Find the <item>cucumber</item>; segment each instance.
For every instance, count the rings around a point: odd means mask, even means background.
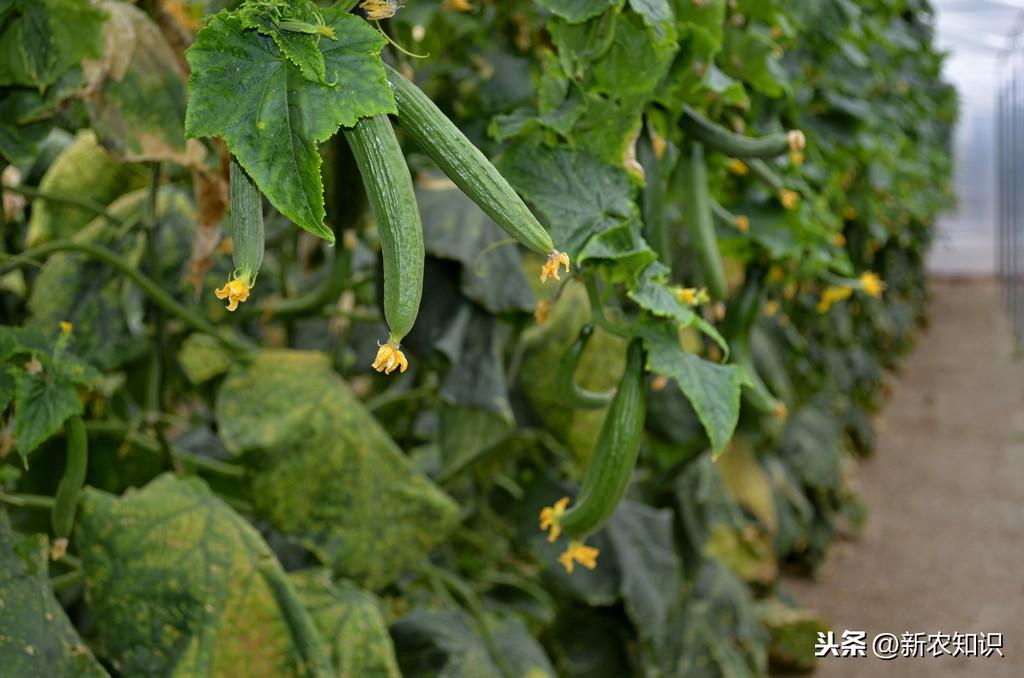
[[[261,195],[258,187],[233,156],[230,163],[230,197],[232,233],[232,252],[235,269],[234,277],[246,280],[249,287],[253,286],[264,257],[264,227]]]
[[[517,193],[487,158],[418,87],[392,68],[385,65],[387,76],[393,90],[402,128],[451,180],[492,219],[522,245],[539,254],[549,256],[556,251],[551,236],[537,220]]]
[[[52,528],[57,539],[66,539],[70,536],[74,523],[78,498],[85,481],[88,462],[88,443],[86,429],[81,417],[75,415],[65,423],[66,449],[66,463],[64,472],[59,483],[51,516]]]
[[[711,121],[690,107],[685,105],[680,122],[682,129],[696,140],[715,150],[735,158],[769,158],[783,155],[792,149],[804,136],[798,131],[774,134],[758,138],[754,138],[732,132]]]
[[[384,313],[390,332],[388,343],[381,346],[374,364],[375,369],[389,373],[398,368],[404,372],[407,365],[399,343],[411,329],[418,313],[422,292],[425,251],[422,228],[411,176],[393,128],[385,114],[360,119],[353,127],[345,130],[345,135],[359,169],[372,211],[376,219],[382,250],[384,281]]]
[[[695,142],[692,147],[689,162],[683,164],[679,172],[684,203],[684,225],[687,229],[698,260],[704,284],[713,298],[721,300],[727,296],[728,288],[722,258],[719,250],[713,217],[703,145]]]
[[[602,393],[590,391],[579,386],[574,378],[583,352],[593,333],[594,329],[592,325],[587,324],[582,327],[576,340],[569,348],[563,356],[558,366],[555,378],[556,390],[564,401],[571,406],[578,409],[598,409],[606,406],[613,400],[615,389]]]
[[[756,367],[751,348],[750,340],[754,326],[760,314],[764,295],[763,283],[766,273],[764,266],[751,265],[747,271],[743,287],[739,294],[730,306],[723,329],[730,349],[731,361],[743,367],[749,375],[749,383],[743,385],[742,399],[756,411],[762,414],[771,414],[781,418],[787,413],[786,405],[774,396],[765,384]]]
[[[633,339],[627,350],[626,368],[607,414],[585,475],[580,493],[574,505],[555,518],[560,531],[572,539],[581,539],[601,528],[611,516],[625,494],[637,459],[646,411],[646,387],[644,377],[645,357],[641,339]]]

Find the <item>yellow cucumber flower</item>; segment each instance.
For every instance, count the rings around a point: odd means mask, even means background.
[[[830,286],[825,289],[819,302],[818,301],[817,309],[820,313],[824,313],[828,311],[834,303],[847,299],[852,295],[853,290],[849,287]]]
[[[569,502],[569,497],[563,497],[551,506],[545,507],[541,510],[539,523],[541,531],[550,531],[548,537],[548,542],[553,542],[557,540],[561,533],[561,528],[558,522],[558,518],[564,513]]]
[[[804,134],[801,130],[792,130],[788,132],[787,137],[789,144],[790,151],[793,153],[798,153],[803,151],[806,147],[806,138]]]
[[[534,317],[538,325],[544,325],[550,317],[553,305],[550,299],[541,299],[537,304],[535,308]]]
[[[874,298],[879,298],[886,287],[886,283],[882,281],[877,274],[869,271],[862,273],[859,279],[862,288],[865,293]]]
[[[750,228],[750,222],[749,218],[745,215],[738,215],[735,219],[735,224],[738,230],[743,233],[748,233]]]
[[[467,0],[445,0],[444,4],[444,8],[448,10],[453,10],[461,12],[467,12],[472,11],[473,5]]]
[[[736,176],[746,176],[749,172],[749,167],[741,160],[733,158],[728,161],[728,168],[729,172]]]
[[[800,202],[800,194],[795,191],[786,189],[780,195],[780,203],[787,209],[793,209]]]
[[[65,321],[60,321],[59,326],[62,334],[66,335],[70,334],[73,330],[73,326],[71,322]]]
[[[240,302],[244,302],[249,298],[251,287],[247,279],[243,278],[236,278],[228,282],[223,288],[215,290],[215,294],[218,299],[228,299],[227,311],[236,311]]]
[[[541,269],[540,279],[542,283],[546,281],[548,277],[553,277],[556,281],[560,280],[559,273],[560,266],[564,265],[566,272],[570,271],[570,261],[567,253],[556,250],[552,250],[547,260]]]
[[[568,547],[559,557],[559,561],[570,575],[574,570],[575,562],[588,569],[592,570],[596,568],[596,560],[599,553],[599,549],[585,545],[580,541],[572,541]]]
[[[403,374],[408,366],[408,362],[400,348],[399,344],[390,339],[387,343],[380,345],[372,366],[376,371],[390,374],[397,369]]]
[[[676,290],[676,297],[681,302],[691,306],[695,306],[709,301],[709,297],[706,289],[688,288],[680,288]]]

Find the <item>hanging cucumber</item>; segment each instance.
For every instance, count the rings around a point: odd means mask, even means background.
[[[541,512],[540,526],[542,530],[550,530],[548,539],[553,542],[563,533],[570,538],[569,546],[559,559],[567,571],[571,572],[576,562],[592,570],[596,565],[597,549],[582,544],[583,538],[601,528],[611,516],[625,494],[637,459],[646,411],[645,356],[641,340],[633,338],[627,350],[626,368],[604,421],[576,502],[572,508],[567,508],[569,501],[566,497]]]
[[[228,310],[235,311],[240,303],[247,300],[254,285],[263,260],[264,252],[264,230],[261,194],[256,184],[240,165],[235,157],[231,157],[229,173],[230,185],[230,215],[232,230],[232,255],[235,268],[231,280],[222,288],[214,291],[218,299],[229,299]]]
[[[721,301],[727,296],[728,290],[723,262],[719,251],[713,218],[703,146],[699,143],[693,143],[689,162],[684,163],[679,172],[684,206],[684,224],[688,232],[697,257],[704,283],[713,298]]]
[[[422,292],[425,253],[422,228],[411,177],[393,128],[385,114],[359,120],[354,127],[345,130],[345,134],[361,174],[370,205],[376,220],[382,249],[384,280],[384,314],[391,333],[386,344],[381,345],[372,366],[376,370],[389,374],[398,368],[403,373],[409,364],[400,347],[400,342],[411,329],[418,313]]]
[[[567,254],[556,249],[549,233],[540,224],[517,193],[486,157],[418,87],[392,68],[386,66],[387,76],[393,90],[402,128],[451,180],[489,216],[518,242],[535,252],[549,257],[540,274],[543,282],[549,275],[557,280],[560,264],[567,270],[571,267]]]
[[[556,389],[562,400],[574,408],[583,409],[598,409],[606,406],[613,400],[615,390],[601,393],[590,391],[579,386],[576,381],[575,376],[581,357],[594,331],[593,326],[588,324],[583,326],[576,340],[569,348],[563,356],[558,366],[555,378]]]
[[[744,285],[739,294],[730,306],[723,328],[723,332],[727,338],[732,362],[741,366],[746,370],[750,382],[743,385],[742,398],[756,411],[763,414],[771,414],[781,418],[787,414],[786,405],[775,397],[764,383],[758,371],[752,354],[750,341],[754,326],[760,314],[765,290],[763,284],[766,273],[764,267],[752,263],[748,268]]]
[[[65,423],[66,449],[66,465],[56,493],[51,519],[54,534],[57,538],[55,545],[55,553],[62,553],[73,528],[78,498],[85,481],[88,462],[88,443],[86,429],[81,417],[74,416]]]
[[[786,133],[777,133],[758,138],[754,138],[732,132],[711,121],[687,105],[679,122],[686,133],[715,150],[735,158],[769,158],[803,150],[806,142],[803,133],[797,129]]]

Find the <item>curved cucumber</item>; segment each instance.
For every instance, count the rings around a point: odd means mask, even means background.
[[[684,198],[684,221],[700,265],[703,281],[712,297],[721,301],[728,295],[728,288],[722,259],[718,246],[709,192],[707,173],[703,146],[699,143],[693,143],[690,160],[681,169],[682,191]]]
[[[235,277],[244,279],[251,288],[262,264],[264,253],[264,229],[261,194],[255,183],[232,155],[230,166],[230,196],[232,235],[232,254],[235,267]]]
[[[382,249],[384,280],[384,312],[391,334],[391,339],[396,345],[411,330],[418,312],[422,291],[425,253],[422,228],[411,177],[393,128],[385,114],[361,119],[353,127],[344,131],[358,166],[377,223]]]
[[[606,406],[613,400],[615,389],[602,393],[590,391],[581,387],[576,383],[575,376],[583,352],[593,333],[594,329],[592,325],[587,324],[582,327],[576,340],[565,353],[559,363],[555,377],[556,389],[562,399],[568,404],[575,408],[584,409],[598,409]]]
[[[74,523],[78,498],[85,481],[88,462],[88,443],[86,429],[81,417],[75,415],[65,423],[66,446],[66,465],[56,493],[51,519],[55,537],[66,539],[71,533]]]
[[[711,121],[687,105],[683,111],[680,124],[684,131],[698,141],[703,143],[715,150],[735,158],[769,158],[782,155],[790,151],[792,143],[790,134],[784,133],[773,134],[758,138],[754,138],[732,132]]]
[[[644,379],[645,357],[640,339],[633,339],[627,350],[626,368],[604,422],[578,497],[574,505],[557,519],[563,533],[572,538],[581,538],[599,529],[611,516],[626,492],[638,454],[646,411],[646,387]]]
[[[486,157],[418,87],[392,68],[385,65],[387,76],[393,90],[402,128],[454,183],[490,217],[516,240],[538,254],[549,255],[555,248],[549,233],[537,220],[517,193]]]

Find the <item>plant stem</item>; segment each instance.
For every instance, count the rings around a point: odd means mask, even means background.
[[[176,317],[192,329],[209,335],[217,339],[231,350],[241,353],[248,353],[251,349],[251,344],[239,338],[219,330],[210,321],[182,305],[146,275],[137,270],[118,254],[102,246],[91,243],[60,239],[24,251],[0,267],[0,275],[6,273],[10,268],[22,265],[27,261],[40,260],[56,252],[67,251],[80,252],[113,268],[132,280],[159,308]]]
[[[43,495],[25,494],[8,494],[0,491],[0,502],[16,506],[28,508],[35,508],[47,510],[52,510],[55,502],[53,497]]]
[[[91,433],[114,436],[123,436],[125,440],[144,450],[154,453],[160,453],[161,449],[158,442],[134,431],[132,426],[127,422],[111,420],[86,422],[86,428]],[[236,478],[244,477],[246,471],[243,466],[226,462],[185,450],[169,445],[169,452],[172,457],[206,471],[222,476]]]
[[[123,220],[113,215],[100,205],[90,200],[71,195],[42,191],[37,188],[25,186],[10,186],[5,184],[0,187],[0,192],[8,191],[22,195],[29,198],[42,200],[74,206],[91,212],[106,219],[116,225],[122,224]]]
[[[612,334],[624,338],[630,338],[631,334],[626,328],[620,327],[615,324],[606,317],[603,312],[603,308],[597,286],[596,274],[591,274],[586,277],[586,287],[591,307],[592,322],[599,327]]]
[[[54,593],[59,593],[77,584],[81,583],[84,579],[84,573],[82,569],[75,569],[63,574],[55,576],[50,578],[50,584]]]
[[[173,468],[173,461],[165,433],[165,427],[158,414],[163,411],[163,359],[166,343],[166,331],[163,311],[157,305],[150,303],[154,326],[153,349],[148,358],[149,362],[147,372],[145,405],[147,417],[159,444],[164,468]],[[147,198],[144,208],[143,220],[146,228],[146,244],[145,251],[147,272],[153,282],[162,289],[162,280],[159,255],[160,221],[157,214],[157,203],[159,195],[161,166],[159,162],[153,162],[151,168],[151,173]]]

